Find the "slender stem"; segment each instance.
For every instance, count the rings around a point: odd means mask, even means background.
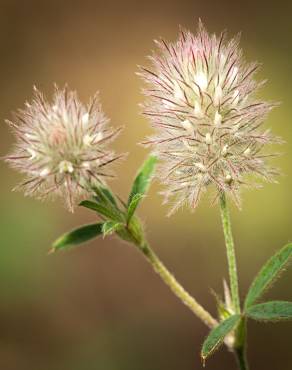
[[[229,274],[231,293],[232,300],[234,307],[236,313],[240,313],[240,304],[238,283],[238,279],[236,261],[235,253],[234,244],[231,227],[231,222],[225,194],[223,193],[220,198],[221,211],[221,215],[226,246],[228,263]]]
[[[236,331],[235,336],[234,353],[237,360],[238,366],[240,370],[248,370],[249,368],[247,359],[246,354],[246,320],[247,319],[243,318],[240,323]]]
[[[235,353],[238,365],[240,370],[247,370],[249,369],[248,366],[246,359],[245,353],[243,349],[237,349]]]
[[[229,274],[231,293],[232,302],[236,313],[241,313],[239,292],[238,283],[238,278],[234,242],[231,227],[231,221],[228,207],[225,194],[223,193],[220,198],[221,214],[227,254]],[[249,370],[246,354],[246,323],[244,318],[236,331],[235,336],[234,353],[240,370]]]
[[[171,273],[167,269],[147,243],[144,243],[140,248],[146,258],[161,278],[177,297],[199,318],[210,328],[215,327],[218,323],[189,293],[182,287]]]
[[[240,370],[249,370],[249,368],[246,356],[245,346],[240,348],[239,348],[235,350],[235,355],[237,360],[238,366]]]

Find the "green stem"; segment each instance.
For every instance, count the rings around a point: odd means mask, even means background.
[[[234,243],[231,228],[231,222],[225,194],[223,193],[220,198],[221,214],[222,221],[226,247],[227,253],[228,264],[229,274],[231,293],[232,300],[234,307],[236,313],[240,313],[240,304],[238,283],[238,279],[236,261]]]
[[[243,318],[240,323],[236,331],[235,336],[234,353],[237,360],[238,366],[240,370],[248,370],[249,368],[246,355],[246,320],[247,319]]]
[[[238,278],[234,242],[231,227],[231,221],[228,207],[225,194],[223,193],[220,198],[221,214],[224,235],[227,253],[228,264],[229,274],[231,293],[232,302],[236,313],[241,313],[240,301],[238,283]],[[236,331],[235,336],[234,353],[240,370],[249,370],[246,354],[246,323],[243,318],[240,324]]]
[[[240,370],[249,370],[249,368],[246,357],[245,348],[244,347],[236,349],[235,354],[237,360],[238,366]]]
[[[140,249],[146,258],[150,263],[154,269],[165,283],[180,300],[199,318],[210,328],[215,327],[218,323],[189,293],[182,287],[171,273],[167,269],[154,252],[146,242],[144,242]]]

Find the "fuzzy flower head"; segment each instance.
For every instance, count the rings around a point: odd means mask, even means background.
[[[248,179],[251,175],[271,181],[276,171],[268,167],[266,161],[269,154],[265,153],[266,144],[279,141],[261,127],[268,113],[276,105],[255,99],[255,92],[264,82],[258,83],[253,76],[260,66],[256,63],[248,64],[242,59],[242,53],[238,46],[238,37],[226,42],[224,32],[219,36],[209,35],[200,22],[197,35],[182,30],[178,42],[169,44],[163,41],[156,41],[160,52],[150,57],[153,66],[151,70],[142,67],[140,74],[147,84],[144,94],[149,98],[143,106],[144,112],[150,119],[157,134],[144,143],[153,147],[153,151],[162,161],[159,178],[166,186],[165,197],[174,199],[173,211],[185,203],[189,204],[191,208],[195,208],[203,192],[211,185],[216,189],[215,199],[223,192],[229,193],[239,206],[239,190],[242,185],[254,185],[254,180]]]
[[[15,133],[17,141],[13,153],[6,157],[7,161],[18,170],[26,175],[26,180],[16,187],[23,189],[26,195],[34,195],[41,199],[54,194],[65,198],[66,206],[72,211],[76,202],[82,198],[89,195],[91,187],[102,183],[104,178],[113,176],[108,170],[109,164],[120,158],[106,148],[108,144],[118,134],[119,129],[115,130],[108,128],[108,120],[102,112],[97,95],[93,98],[88,106],[84,106],[78,99],[76,92],[69,91],[66,87],[61,91],[56,86],[51,104],[35,87],[33,103],[26,103],[26,108],[17,112],[14,116],[13,122],[7,121]]]

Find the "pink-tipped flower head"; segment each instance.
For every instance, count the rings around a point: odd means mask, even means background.
[[[76,92],[69,91],[66,87],[60,91],[56,86],[51,104],[35,87],[33,103],[27,103],[24,110],[19,110],[14,116],[13,122],[7,121],[15,133],[17,140],[13,153],[5,158],[11,165],[26,175],[26,180],[16,187],[24,190],[26,195],[34,195],[40,199],[55,194],[64,197],[69,210],[73,211],[74,205],[80,199],[89,195],[91,187],[102,183],[104,178],[113,176],[108,170],[108,165],[121,157],[106,148],[108,144],[117,135],[120,129],[114,130],[108,127],[108,120],[102,111],[96,94],[88,106],[84,106],[79,100]]]
[[[153,66],[151,70],[143,68],[140,74],[148,85],[144,91],[148,99],[143,106],[145,114],[149,117],[158,135],[150,138],[144,143],[153,147],[153,151],[162,161],[159,177],[166,186],[165,199],[174,198],[174,210],[186,203],[195,208],[202,194],[210,184],[216,188],[216,199],[221,192],[230,193],[238,205],[240,185],[254,185],[254,181],[248,181],[248,175],[255,175],[271,181],[276,171],[268,167],[266,160],[269,155],[265,153],[266,144],[280,141],[270,135],[268,131],[263,129],[262,125],[268,113],[276,105],[255,99],[255,91],[263,84],[254,80],[254,75],[260,65],[256,63],[248,64],[242,59],[242,53],[238,46],[238,37],[226,42],[224,32],[220,37],[209,35],[200,22],[197,35],[182,30],[177,43],[168,43],[156,40],[160,53],[150,56]]]

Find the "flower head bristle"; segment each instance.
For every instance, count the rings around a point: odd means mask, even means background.
[[[51,104],[35,86],[33,103],[26,103],[24,108],[15,113],[13,122],[8,121],[16,136],[17,140],[14,151],[11,155],[6,156],[6,160],[15,168],[27,176],[24,182],[17,186],[16,189],[24,189],[25,194],[43,198],[53,195],[64,197],[68,208],[73,211],[75,203],[84,197],[89,195],[91,186],[99,183],[103,183],[105,178],[112,177],[112,173],[107,171],[107,165],[122,157],[107,149],[107,145],[119,134],[121,128],[113,129],[108,127],[108,120],[102,111],[97,94],[93,97],[88,106],[82,105],[75,91],[69,91],[67,87],[60,91],[56,85]]]
[[[174,198],[174,211],[186,202],[195,209],[201,196],[211,184],[215,187],[217,194],[224,192],[229,193],[238,205],[240,201],[239,193],[241,186],[252,185],[254,181],[246,182],[246,175],[254,175],[271,181],[277,172],[265,162],[268,157],[265,153],[266,144],[279,143],[279,139],[273,137],[269,132],[262,129],[263,122],[275,104],[255,99],[255,93],[264,82],[259,83],[253,78],[259,67],[258,63],[247,64],[242,58],[242,53],[239,47],[239,37],[226,41],[225,31],[219,36],[209,35],[200,21],[197,35],[181,29],[178,41],[174,43],[168,43],[163,40],[156,42],[160,50],[160,54],[154,53],[150,58],[153,66],[152,70],[142,67],[139,73],[148,85],[144,91],[148,99],[143,106],[145,115],[149,117],[157,135],[148,139],[143,143],[153,147],[153,152],[163,161],[158,176],[166,186],[165,199]]]

